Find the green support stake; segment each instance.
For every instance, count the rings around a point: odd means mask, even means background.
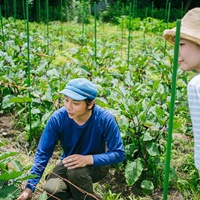
[[[171,7],[171,3],[169,3],[169,5],[167,15],[167,25],[166,29],[168,29],[169,20]],[[165,57],[166,47],[166,41],[165,39],[164,51],[164,55]]]
[[[30,44],[29,29],[29,0],[26,0],[26,25],[27,41],[27,67],[28,71],[27,69],[28,73],[28,86],[30,89],[31,84],[30,75]],[[32,141],[32,128],[31,113],[31,103],[28,104],[29,118],[29,123],[30,131],[29,138],[29,142]],[[29,98],[31,96],[30,91],[29,89],[28,94]]]
[[[170,16],[171,4],[170,2],[169,4],[167,18],[167,27],[168,29],[168,25]]]
[[[144,20],[144,26],[143,39],[143,48],[145,51],[146,43],[146,22]]]
[[[82,45],[84,45],[85,33],[85,25],[84,27],[85,23],[85,1],[83,0],[82,9]]]
[[[41,11],[40,0],[37,0],[36,2],[36,6],[37,18],[37,22],[40,23],[41,21],[41,17],[40,13]]]
[[[121,27],[121,57],[122,59],[123,48],[123,44],[124,30],[124,3],[122,3],[122,16],[121,20],[122,18]]]
[[[26,17],[26,12],[25,9],[26,11],[25,6],[24,0],[22,0],[22,4],[23,14],[23,18],[25,21]]]
[[[133,18],[136,18],[137,16],[137,0],[134,0],[133,14]]]
[[[65,21],[69,22],[68,21],[68,12],[67,1],[64,1],[64,9]]]
[[[152,19],[154,16],[154,1],[152,1],[152,4],[151,15]]]
[[[183,17],[184,13],[183,7],[184,5],[183,0],[181,3],[181,19]]]
[[[135,17],[135,10],[136,4],[136,0],[133,0],[133,4],[132,15],[134,19]]]
[[[60,13],[61,27],[61,33],[60,33],[62,37],[62,45],[61,45],[63,49],[64,44],[64,40],[63,29],[63,8],[62,4],[63,6],[63,1],[61,0],[60,3],[60,11],[61,15]]]
[[[96,17],[97,19],[96,14],[96,2],[94,2],[94,54],[95,64],[95,68],[96,70],[97,62],[97,29],[96,22],[97,21]]]
[[[7,6],[7,0],[4,0],[4,17],[7,18],[7,9],[8,11]]]
[[[130,54],[130,49],[131,35],[131,29],[132,15],[132,3],[130,3],[129,12],[129,17],[128,32],[128,56],[127,63],[128,61],[128,66],[129,68]]]
[[[14,13],[14,20],[16,20],[16,0],[13,0],[13,3],[14,7],[13,5]]]
[[[145,14],[145,18],[149,17],[148,16],[148,7],[146,7]]]
[[[179,44],[180,40],[180,29],[181,21],[179,18],[176,22],[176,34],[175,38],[174,55],[173,69],[172,80],[172,87],[171,94],[170,109],[169,124],[168,133],[167,148],[166,159],[165,172],[164,187],[164,191],[163,200],[167,200],[168,189],[169,175],[170,166],[171,150],[172,139],[173,125],[174,111],[176,88],[177,73],[178,63]]]
[[[60,0],[60,14],[61,24],[63,20],[63,12],[62,5],[62,3],[63,5],[62,0]]]
[[[166,0],[166,4],[165,13],[165,22],[167,22],[167,16],[168,10],[169,0]]]
[[[49,52],[49,25],[48,27],[49,21],[49,2],[50,1],[46,0],[46,5],[45,3],[46,7],[45,5],[46,11],[46,23],[47,37],[47,55]]]
[[[4,50],[5,50],[5,40],[4,31],[3,22],[2,11],[1,4],[0,7],[0,18],[1,26],[2,38]]]

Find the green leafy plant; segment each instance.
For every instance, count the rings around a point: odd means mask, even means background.
[[[134,187],[138,188],[146,194],[152,193],[154,189],[163,187],[167,130],[168,126],[173,58],[173,53],[166,51],[164,57],[164,41],[160,39],[160,35],[166,24],[160,21],[149,18],[143,20],[136,18],[133,24],[132,31],[134,32],[130,47],[130,58],[128,64],[126,59],[127,55],[127,49],[126,42],[121,41],[120,35],[121,35],[120,29],[106,24],[98,30],[98,39],[96,45],[96,61],[95,58],[95,50],[93,30],[93,25],[87,24],[86,39],[82,46],[80,26],[73,23],[67,26],[61,31],[61,27],[59,23],[53,23],[49,25],[50,38],[46,38],[45,32],[46,28],[43,24],[38,25],[34,23],[30,25],[31,44],[30,55],[31,61],[30,78],[31,86],[28,88],[26,37],[25,31],[22,27],[24,22],[19,20],[14,23],[13,19],[4,20],[6,36],[6,44],[5,49],[0,49],[0,77],[0,104],[2,113],[13,112],[17,120],[16,126],[21,129],[26,138],[30,143],[30,145],[36,145],[47,120],[53,111],[63,105],[62,99],[58,92],[64,88],[67,81],[72,78],[81,77],[85,77],[92,80],[96,85],[99,92],[97,103],[107,109],[114,114],[119,125],[123,140],[126,153],[126,161],[116,170],[124,170],[126,182],[129,187]],[[182,133],[186,130],[191,130],[191,123],[188,122],[189,116],[186,97],[186,86],[188,79],[192,74],[187,75],[178,70],[177,95],[175,108],[174,131]],[[173,167],[170,169],[171,185],[175,185],[177,178],[176,172]],[[50,41],[50,52],[46,50],[46,40]],[[118,194],[107,194],[115,198],[119,198]],[[148,33],[145,37],[145,44],[144,41],[144,32]],[[124,36],[127,36],[127,28]],[[15,26],[20,28],[14,29]],[[30,122],[32,125],[30,129]]]
[[[119,200],[120,199],[120,195],[122,194],[118,194],[111,192],[113,191],[108,190],[108,191],[104,196],[104,200]]]
[[[14,158],[13,160],[13,157],[18,153],[16,152],[9,152],[7,153],[0,153],[0,199],[3,200],[11,200],[15,198],[16,198],[20,191],[20,189],[18,186],[20,183],[21,185],[23,181],[36,176],[30,175],[26,175],[26,173],[30,168],[32,166],[28,166],[24,167],[19,161]],[[5,145],[5,144],[0,142],[0,147],[6,146]]]

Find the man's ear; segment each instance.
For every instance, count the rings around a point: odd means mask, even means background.
[[[92,109],[95,103],[95,100],[92,100],[88,106],[88,109]]]

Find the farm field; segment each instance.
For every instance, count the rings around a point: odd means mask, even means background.
[[[94,188],[99,194],[105,197],[104,199],[111,200],[119,199],[120,200],[125,199],[129,199],[148,200],[155,199],[157,200],[162,199],[163,190],[159,188],[154,191],[151,195],[145,195],[140,192],[142,191],[135,186],[128,187],[122,173],[124,173],[122,170],[120,173],[116,172],[115,168],[112,168],[109,174],[99,183],[95,184]],[[15,128],[15,119],[13,119],[13,116],[7,115],[0,115],[0,126],[1,142],[6,143],[5,147],[1,147],[1,153],[10,152],[17,152],[16,156],[13,157],[13,159],[19,161],[22,165],[27,166],[31,165],[33,161],[33,154],[34,150],[30,151],[30,148],[27,143],[25,139],[20,136],[20,131]],[[180,189],[175,187],[169,188],[168,198],[176,200],[189,199],[199,199],[198,192],[191,195],[191,188],[189,188],[190,182],[190,178],[186,177],[189,176],[184,173],[182,168],[182,164],[186,164],[183,159],[186,161],[193,162],[193,160],[191,156],[192,152],[192,144],[188,145],[188,139],[191,140],[191,138],[175,134],[174,139],[173,155],[172,162],[174,166],[178,171],[179,181],[182,181],[188,185],[188,187],[185,191],[184,188]],[[54,154],[53,158],[51,159],[43,177],[36,190],[33,200],[42,199],[41,194],[42,196],[43,190],[44,178],[51,170],[59,158],[59,149]],[[193,178],[195,178],[195,172],[191,170]],[[23,187],[25,182],[20,186]],[[181,156],[186,153],[188,155]],[[193,183],[195,185],[195,179]]]
[[[0,200],[14,199],[28,177],[28,173],[33,160],[33,156],[43,129],[48,118],[56,109],[63,105],[62,98],[58,93],[71,78],[84,77],[91,79],[97,86],[99,93],[96,103],[108,109],[115,116],[120,128],[126,153],[126,159],[124,163],[112,167],[107,177],[95,186],[95,190],[107,200],[138,199],[144,200],[149,199],[162,199],[164,183],[164,174],[171,89],[173,60],[173,48],[170,44],[166,44],[162,36],[163,30],[167,27],[163,21],[150,18],[142,20],[135,18],[130,22],[128,18],[121,19],[119,25],[106,24],[98,20],[95,28],[93,19],[86,25],[73,22],[68,23],[52,22],[48,24],[29,23],[29,30],[24,20],[3,19],[3,28],[1,33],[0,66],[0,155],[1,164],[0,187]],[[193,155],[193,138],[186,96],[186,86],[188,81],[195,74],[191,73],[184,73],[178,69],[176,98],[174,114],[174,124],[168,199],[200,199],[198,174],[194,166]],[[44,178],[59,158],[60,152],[59,144],[45,172]],[[42,192],[43,178],[37,188],[34,199],[46,199]],[[175,26],[172,22],[169,26]]]

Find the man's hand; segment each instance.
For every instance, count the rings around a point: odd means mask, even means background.
[[[69,169],[73,169],[81,167],[85,167],[87,165],[92,165],[93,163],[93,156],[91,155],[87,155],[83,156],[85,155],[74,154],[74,155],[69,156],[63,159],[63,161],[62,161],[65,167],[67,167]]]
[[[33,195],[33,191],[31,189],[27,188],[26,188],[17,199],[18,200],[31,200],[31,199]]]

